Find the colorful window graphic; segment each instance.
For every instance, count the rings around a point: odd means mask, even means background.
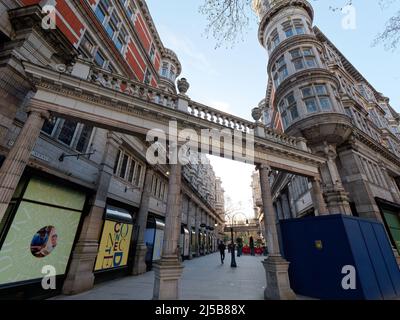
[[[106,220],[104,226],[98,254],[95,266],[95,271],[110,269],[126,266],[128,262],[129,251],[132,232],[132,225],[113,221]]]
[[[29,182],[0,251],[0,285],[43,278],[42,268],[47,265],[54,266],[57,275],[65,274],[86,197],[84,193],[44,180],[33,177]]]

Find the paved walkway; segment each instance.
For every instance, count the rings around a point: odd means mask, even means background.
[[[226,253],[225,263],[221,265],[218,253],[200,257],[192,260],[187,260],[183,262],[184,268],[181,285],[181,294],[180,298],[184,300],[262,300],[266,281],[264,268],[261,262],[265,257],[255,256],[246,256],[236,257],[237,268],[230,268],[230,254]],[[59,296],[52,299],[79,300],[94,300],[98,299],[117,300],[148,300],[152,299],[154,279],[154,272],[151,271],[139,276],[130,276],[96,285],[92,290],[73,296]]]

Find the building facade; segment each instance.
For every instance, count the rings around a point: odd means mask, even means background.
[[[4,217],[0,215],[0,296],[38,297],[47,293],[37,288],[43,275],[36,267],[45,259],[54,266],[57,280],[57,293],[74,294],[90,289],[95,282],[118,276],[143,273],[161,258],[170,172],[167,166],[149,164],[145,157],[149,144],[143,135],[135,136],[114,132],[72,119],[54,115],[45,119],[39,116],[36,120],[41,126],[40,137],[36,142],[17,189],[10,202],[3,194],[2,205],[7,204]],[[74,76],[89,68],[99,71],[90,74],[101,86],[126,91],[132,90],[120,79],[127,78],[170,93],[177,93],[176,81],[182,70],[181,64],[173,51],[163,46],[145,1],[139,0],[92,0],[64,1],[18,0],[14,1],[0,1],[0,69],[1,100],[0,107],[0,146],[1,162],[5,163],[11,147],[26,133],[21,129],[27,122],[27,103],[31,95],[31,86],[24,73],[23,63],[28,62],[39,67],[51,67],[58,71],[68,70]],[[223,237],[224,190],[209,163],[204,165],[185,166],[182,175],[181,228],[178,255],[186,260],[215,251],[217,240]],[[167,107],[171,102],[166,98],[163,102]],[[72,63],[80,60],[79,66]]]
[[[259,0],[252,3],[260,19],[259,41],[269,54],[268,69],[269,80],[265,98],[259,106],[262,121],[265,126],[273,128],[289,135],[307,139],[308,150],[315,154],[323,157],[328,160],[320,168],[321,179],[315,179],[274,171],[270,177],[270,181],[277,219],[299,218],[312,215],[334,214],[338,213],[381,221],[385,226],[397,258],[400,252],[400,194],[399,187],[400,165],[399,158],[400,154],[399,115],[390,104],[390,100],[372,86],[323,33],[313,24],[314,12],[309,2],[302,0]],[[258,173],[253,175],[253,194],[254,204],[259,220],[263,217],[262,203],[260,199]],[[311,190],[322,190],[323,198],[316,193]]]

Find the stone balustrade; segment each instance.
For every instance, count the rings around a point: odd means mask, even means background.
[[[238,117],[232,115],[218,110],[192,101],[190,101],[188,108],[188,113],[196,117],[204,119],[209,121],[226,127],[230,129],[237,130],[241,131],[245,133],[253,133],[255,127],[254,123]]]
[[[195,117],[200,118],[225,127],[229,129],[241,131],[242,133],[254,134],[258,137],[300,150],[307,151],[298,138],[288,136],[277,132],[271,128],[268,128],[261,124],[252,122],[233,115],[190,100],[186,96],[182,95],[173,94],[107,71],[97,67],[91,66],[88,78],[91,81],[100,85],[122,93],[160,105],[178,110],[179,101],[184,101],[185,108],[181,111],[186,112]],[[254,131],[256,127],[261,130],[262,134]]]
[[[172,108],[176,108],[178,100],[178,96],[153,87],[152,87],[140,82],[132,80],[114,73],[109,72],[105,70],[96,67],[92,67],[89,74],[89,80],[100,85],[132,96],[141,99],[163,106]]]
[[[299,148],[298,141],[297,137],[292,137],[287,135],[278,133],[274,130],[271,128],[266,127],[264,128],[265,132],[265,135],[266,139],[271,140],[278,143],[290,146],[295,148]]]

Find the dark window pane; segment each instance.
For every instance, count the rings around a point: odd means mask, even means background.
[[[302,26],[298,26],[294,27],[296,28],[296,32],[299,36],[300,35],[305,33],[304,27]]]
[[[114,167],[114,174],[118,173],[117,172],[119,160],[121,155],[121,151],[119,149],[117,156],[115,160]]]
[[[327,91],[325,85],[319,85],[315,86],[315,87],[317,95],[323,95],[327,94]]]
[[[135,168],[135,166],[136,162],[132,159],[131,161],[130,168],[128,176],[128,181],[131,182],[132,182],[134,172]]]
[[[306,63],[309,68],[312,68],[316,66],[316,63],[314,58],[312,57],[307,57],[306,59]]]
[[[85,152],[88,146],[88,145],[92,131],[92,126],[84,125],[76,146],[76,150],[80,152]]]
[[[303,88],[302,91],[303,97],[306,98],[312,96],[313,94],[311,87],[306,87],[308,88]]]
[[[304,68],[304,64],[302,59],[297,59],[299,60],[295,60],[294,63],[294,64],[296,71],[300,70]]]
[[[293,36],[294,32],[293,34],[293,30],[292,27],[289,28],[285,30],[286,37],[290,37]]]
[[[293,50],[289,53],[291,53],[292,58],[296,58],[301,57],[301,54],[299,49],[295,49],[297,50]]]
[[[120,171],[120,175],[118,175],[122,178],[126,177],[125,176],[128,162],[128,156],[125,154],[124,154],[122,162]]]
[[[70,145],[72,141],[77,125],[77,122],[75,121],[69,120],[65,120],[59,135],[58,138],[58,140],[68,145]]]
[[[324,110],[330,110],[331,108],[331,106],[330,99],[326,97],[324,97],[319,99],[321,107]]]
[[[308,98],[305,102],[307,110],[307,111],[311,113],[311,112],[315,112],[317,111],[317,107],[316,100],[313,98],[309,99]]]
[[[103,67],[104,65],[105,60],[101,53],[98,51],[97,50],[95,57],[95,62],[98,66]]]
[[[289,105],[294,104],[296,102],[293,94],[289,94],[286,98]]]
[[[52,122],[50,122],[50,121],[46,119],[42,128],[42,131],[50,135],[51,135],[55,126],[56,122],[56,120]]]
[[[289,109],[292,119],[293,120],[297,119],[299,116],[297,108],[297,106],[293,106],[295,107],[292,107]]]
[[[141,173],[142,171],[142,166],[140,165],[138,165],[137,168],[135,175],[135,185],[139,186]]]

